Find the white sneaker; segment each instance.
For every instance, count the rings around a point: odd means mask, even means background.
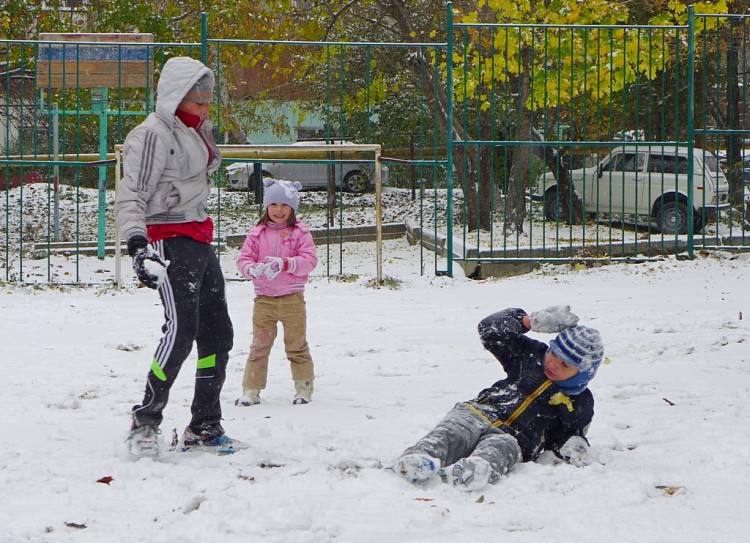
[[[420,485],[425,484],[431,480],[438,472],[437,460],[429,455],[416,453],[400,456],[394,467],[394,471],[399,475],[413,484]]]
[[[295,396],[293,402],[293,404],[297,405],[310,403],[313,390],[313,380],[294,380],[295,392]]]
[[[160,438],[161,432],[156,426],[150,425],[142,425],[144,426],[132,427],[126,442],[129,451],[131,455],[139,457],[157,457],[160,451]]]
[[[489,484],[492,473],[492,469],[488,461],[482,458],[474,456],[462,459],[451,466],[440,469],[439,474],[442,480],[463,491],[467,491],[480,490]]]
[[[261,403],[260,402],[260,389],[243,388],[243,395],[235,401],[235,406],[249,406]]]

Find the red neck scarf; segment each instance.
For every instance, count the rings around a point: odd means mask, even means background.
[[[204,123],[205,119],[201,120],[202,119],[198,116],[179,109],[175,111],[175,116],[179,118],[187,127],[192,128],[197,132]],[[214,155],[213,151],[210,145],[204,141],[209,154],[208,163],[210,163]]]
[[[201,119],[200,116],[192,114],[182,110],[178,109],[175,111],[175,115],[188,127],[198,131],[202,125],[205,119]]]

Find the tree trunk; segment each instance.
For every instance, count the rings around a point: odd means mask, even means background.
[[[454,116],[452,126],[448,127],[447,116],[447,96],[444,85],[436,84],[434,73],[431,69],[420,74],[420,66],[422,62],[429,66],[429,62],[420,50],[415,50],[408,56],[407,65],[411,71],[416,87],[419,88],[421,82],[424,78],[424,96],[426,101],[431,101],[437,105],[437,119],[438,125],[446,134],[446,145],[451,145],[451,141],[464,141],[469,139],[460,122]],[[464,219],[468,229],[473,231],[481,227],[482,222],[478,206],[476,173],[479,160],[477,148],[471,150],[460,144],[454,148],[453,165],[448,165],[459,178],[463,189],[466,212]],[[402,36],[407,37],[413,36],[413,29],[411,20],[409,3],[402,0],[390,0],[379,4],[384,9],[394,21]],[[458,180],[454,174],[454,188]],[[490,222],[489,212],[486,221]],[[487,9],[487,13],[493,13]],[[446,92],[452,92],[451,88]]]
[[[538,146],[518,146],[513,161],[513,175],[509,185],[506,203],[508,214],[505,224],[505,234],[515,231],[523,232],[523,225],[527,214],[526,197],[530,180],[530,152],[544,160],[547,167],[555,176],[559,189],[559,199],[564,221],[573,224],[583,224],[583,205],[580,195],[572,189],[568,165],[561,160],[559,164],[552,147],[545,143]],[[526,107],[531,91],[530,69],[532,52],[530,47],[524,47],[521,55],[524,68],[519,81],[520,94],[517,106],[521,112],[517,139],[524,142],[543,141],[543,137],[531,125],[530,111]]]
[[[477,205],[476,175],[478,159],[476,150],[468,150],[465,146],[459,145],[454,148],[453,160],[454,176],[454,187],[459,186],[456,182],[460,180],[464,193],[464,200],[466,208],[466,223],[469,230],[473,231],[479,228],[479,216]],[[439,113],[437,117],[438,126],[446,133],[446,145],[450,145],[453,140],[461,141],[467,139],[466,135],[460,122],[454,116],[452,128],[447,125],[447,96],[443,85],[436,85],[433,74],[428,71],[424,74],[420,74],[420,61],[425,60],[415,52],[409,59],[408,65],[415,79],[415,84],[419,84],[421,76],[425,79],[424,88],[425,101],[437,101]]]
[[[571,190],[572,186],[569,171],[569,163],[562,158],[558,161],[557,156],[549,145],[544,145],[541,155],[544,159],[546,166],[554,174],[558,187],[557,194],[559,198],[563,221],[571,225],[583,223],[583,204],[580,196],[576,191]]]
[[[479,222],[479,228],[486,231],[491,231],[493,227],[494,191],[492,185],[492,161],[493,147],[487,145],[483,145],[478,149],[479,157],[479,173],[477,210],[477,214]],[[481,112],[480,129],[480,139],[484,141],[489,141],[495,138],[491,131],[491,120],[488,111]],[[483,92],[488,92],[485,83]]]
[[[731,130],[740,130],[740,113],[742,105],[740,99],[743,93],[738,76],[738,64],[739,58],[738,49],[742,45],[730,36],[731,44],[727,53],[727,63],[728,81],[727,128]],[[730,202],[736,209],[741,210],[744,200],[743,158],[741,154],[742,145],[742,136],[737,134],[727,136],[726,140],[728,153],[727,158],[727,164],[729,168],[730,180]]]
[[[529,172],[530,146],[519,145],[514,152],[513,168],[506,198],[507,215],[504,230],[506,235],[514,231],[523,233],[526,214],[526,200],[525,195],[527,191]],[[520,92],[516,106],[520,111],[518,131],[516,139],[520,142],[532,141],[530,113],[526,108],[531,90],[531,80],[527,68],[530,64],[531,49],[524,45],[521,54],[522,65],[525,67],[519,77],[519,86]]]

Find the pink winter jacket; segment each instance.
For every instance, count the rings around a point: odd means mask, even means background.
[[[304,291],[308,275],[318,264],[316,249],[309,227],[299,220],[293,228],[285,224],[281,225],[272,222],[257,225],[251,229],[247,236],[237,260],[237,267],[244,277],[252,279],[256,295],[261,296],[278,297]],[[266,256],[289,257],[294,259],[290,271],[282,271],[274,280],[270,280],[264,275],[254,279],[249,273],[249,267],[264,260]]]

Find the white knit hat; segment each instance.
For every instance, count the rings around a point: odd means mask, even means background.
[[[289,205],[293,210],[297,211],[300,201],[300,197],[299,192],[302,187],[301,183],[296,181],[294,182],[289,181],[277,180],[270,178],[264,178],[263,181],[264,188],[263,207],[266,210],[270,204],[279,203]]]

